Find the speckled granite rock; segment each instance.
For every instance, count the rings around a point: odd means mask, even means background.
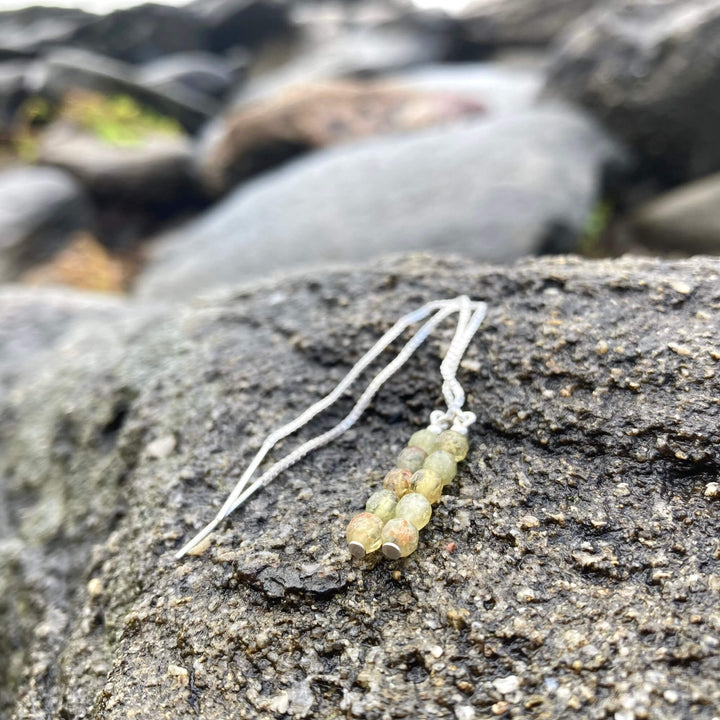
[[[583,718],[713,718],[720,701],[720,551],[718,511],[720,261],[706,258],[671,264],[639,259],[592,263],[558,259],[533,260],[502,269],[417,257],[344,272],[299,276],[215,296],[162,322],[142,320],[94,333],[57,353],[53,367],[0,398],[0,570],[4,713],[19,718],[251,718],[292,717]],[[396,317],[426,299],[463,292],[493,302],[485,327],[466,357],[461,375],[479,419],[465,466],[422,534],[421,548],[407,560],[350,562],[343,546],[343,530],[407,438],[438,402],[437,367],[451,328],[422,350],[381,393],[367,417],[340,441],[307,459],[224,524],[204,556],[175,561],[172,552],[209,518],[267,431],[323,394]],[[347,401],[303,436],[347,411]]]

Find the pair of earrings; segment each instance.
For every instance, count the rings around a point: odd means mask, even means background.
[[[399,319],[353,367],[334,389],[292,421],[274,431],[268,436],[213,520],[176,553],[177,559],[198,548],[223,520],[251,496],[309,453],[331,442],[352,427],[387,380],[402,367],[438,325],[454,313],[458,315],[454,336],[440,367],[443,395],[448,410],[433,412],[429,427],[413,434],[408,445],[398,456],[395,467],[385,477],[384,488],[371,496],[364,512],[354,518],[346,530],[349,549],[353,557],[361,557],[382,547],[383,553],[390,558],[406,557],[417,548],[419,530],[426,525],[432,515],[432,504],[439,500],[443,488],[456,476],[456,463],[465,458],[468,450],[467,429],[475,420],[475,414],[463,410],[465,393],[457,378],[457,371],[468,346],[484,319],[487,309],[485,302],[472,301],[465,295],[456,298],[432,301]],[[378,356],[408,328],[425,321],[394,358],[370,382],[348,415],[331,429],[307,441],[271,466],[256,479],[252,479],[265,457],[276,444],[301,428],[321,412],[330,407]]]

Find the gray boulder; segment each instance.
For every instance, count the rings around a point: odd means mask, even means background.
[[[662,251],[678,251],[688,253],[720,253],[720,175],[716,174],[682,186],[645,203],[632,214],[631,223],[635,236],[645,245]]]
[[[651,170],[671,183],[698,177],[720,169],[720,146],[716,118],[720,112],[720,2],[716,0],[660,0],[650,3],[640,0],[611,0],[578,21],[559,44],[549,71],[548,91],[579,103],[593,112],[619,137],[642,153]]]
[[[546,108],[487,121],[463,123],[319,152],[240,188],[197,220],[159,240],[151,254],[151,260],[137,287],[143,296],[183,298],[210,287],[299,265],[356,261],[382,254],[431,249],[488,261],[508,262],[526,254],[572,246],[599,194],[603,167],[622,159],[618,149],[586,118],[569,110]]]
[[[21,105],[29,96],[29,90],[27,76],[30,69],[30,63],[20,61],[0,62],[0,137],[10,130],[17,112]]]
[[[79,183],[68,174],[56,168],[20,167],[2,171],[0,175],[0,281],[15,280],[21,273],[33,264],[48,258],[67,241],[74,232],[91,229],[93,220],[93,211]]]
[[[504,269],[423,257],[344,272],[301,276],[239,289],[157,320],[94,327],[56,349],[44,372],[28,377],[0,397],[0,649],[0,714],[11,717],[226,719],[230,717],[388,717],[486,718],[495,716],[713,718],[720,701],[717,516],[720,425],[716,305],[720,280],[719,260],[705,258],[674,264],[628,258],[614,263],[542,258]],[[394,320],[424,300],[465,292],[492,301],[488,317],[459,372],[478,422],[470,431],[471,451],[421,534],[419,550],[405,561],[350,561],[344,544],[345,526],[440,398],[439,350],[451,337],[448,324],[378,396],[371,410],[347,436],[295,466],[220,527],[205,555],[175,561],[173,553],[214,511],[267,432],[323,395]],[[346,402],[329,418],[312,423],[303,438],[323,430],[349,407]]]

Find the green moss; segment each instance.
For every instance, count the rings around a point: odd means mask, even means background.
[[[599,201],[592,209],[587,219],[581,235],[577,250],[582,254],[591,257],[603,256],[607,253],[603,252],[604,239],[613,215],[613,209],[611,204],[606,201]]]

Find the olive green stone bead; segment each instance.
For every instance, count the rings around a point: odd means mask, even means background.
[[[432,505],[439,500],[442,492],[443,483],[439,474],[433,470],[429,469],[421,469],[413,474],[411,481],[411,491],[425,496]]]
[[[408,443],[408,446],[417,446],[424,450],[427,454],[431,454],[437,449],[438,435],[427,429],[423,429],[416,432],[412,435]]]
[[[366,512],[376,515],[386,522],[394,516],[395,509],[398,499],[394,492],[388,489],[382,489],[372,494],[368,500],[365,507]]]
[[[385,556],[392,559],[396,559],[410,555],[417,548],[418,542],[418,531],[414,525],[408,520],[404,518],[396,518],[387,522],[383,528],[382,533],[382,551]]]
[[[381,546],[382,542],[381,538],[384,521],[376,515],[368,512],[363,512],[353,518],[348,525],[346,535],[350,553],[354,558],[363,558],[365,554],[373,552]]]
[[[382,484],[384,488],[393,492],[396,498],[400,498],[409,492],[413,473],[407,469],[396,468],[387,473]]]
[[[438,473],[442,480],[444,486],[449,484],[454,478],[457,472],[457,464],[453,455],[444,450],[438,450],[429,455],[425,461],[423,467],[425,469],[430,469]]]
[[[410,521],[415,527],[418,530],[422,529],[430,520],[432,513],[431,505],[427,498],[421,494],[413,492],[406,495],[398,502],[395,511],[395,518],[403,518]]]
[[[459,462],[465,459],[469,448],[467,437],[459,432],[452,430],[448,430],[441,433],[438,437],[438,449],[444,450],[453,455],[456,461]]]
[[[401,451],[397,458],[396,465],[398,468],[411,470],[411,472],[415,472],[421,468],[426,458],[428,453],[420,447],[414,446],[408,446]]]

